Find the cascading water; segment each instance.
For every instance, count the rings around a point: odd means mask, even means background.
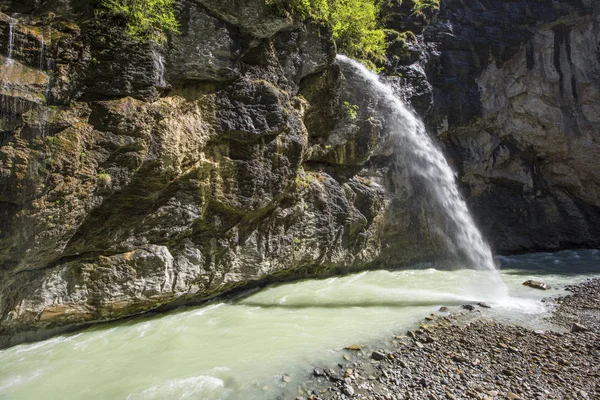
[[[13,50],[14,44],[14,32],[15,26],[14,22],[10,22],[9,25],[9,39],[7,57],[7,63],[13,62],[12,61]]]
[[[48,48],[51,36],[51,29],[32,30],[19,24],[18,20],[9,18],[7,26],[7,36],[6,49],[0,64],[0,131],[4,132],[2,141],[8,140],[14,133],[17,127],[21,126],[23,122],[23,115],[32,110],[38,118],[27,122],[36,124],[44,136],[46,132],[46,124],[49,110],[43,108],[51,92],[51,75],[44,72],[51,69],[51,59],[48,55]],[[35,61],[25,55],[31,52],[30,42],[39,40],[39,57]]]
[[[165,78],[165,63],[164,56],[157,50],[153,48],[152,53],[152,58],[154,66],[155,76],[155,82],[158,88],[165,88],[167,84]]]
[[[401,148],[404,156],[409,158],[408,167],[412,175],[419,177],[431,195],[432,200],[447,220],[444,229],[447,243],[454,254],[459,254],[466,267],[482,270],[489,272],[489,282],[479,293],[487,299],[498,299],[507,295],[507,290],[496,267],[491,250],[476,226],[466,204],[459,191],[455,179],[455,174],[442,153],[429,136],[422,121],[396,96],[391,86],[381,82],[378,76],[359,63],[343,55],[338,55],[337,59],[364,83],[361,88],[379,101],[379,106],[389,111],[385,117],[387,127],[396,147]]]
[[[45,57],[45,50],[46,52],[45,46],[44,33],[42,30],[42,34],[40,40],[40,48],[39,63],[39,67],[40,71],[44,71],[45,69],[44,61]]]

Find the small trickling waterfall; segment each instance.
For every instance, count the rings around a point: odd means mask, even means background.
[[[44,32],[42,32],[40,43],[40,50],[39,63],[39,67],[40,71],[44,71],[45,69],[44,61],[45,57],[45,51],[46,51],[45,47]]]
[[[9,41],[8,45],[7,62],[11,62],[12,61],[12,57],[14,44],[14,32],[15,26],[14,22],[10,22],[9,25]]]
[[[0,66],[0,131],[4,133],[1,142],[8,140],[17,128],[23,125],[24,121],[23,115],[32,110],[36,118],[27,120],[27,123],[36,125],[43,135],[46,131],[46,121],[49,111],[43,107],[46,103],[49,96],[51,88],[49,75],[44,72],[51,68],[51,59],[47,56],[51,35],[50,27],[47,31],[43,30],[39,36],[27,31],[26,27],[19,26],[17,19],[8,19],[6,50],[2,57],[3,62]],[[31,51],[30,43],[32,39],[39,40],[39,59],[32,60],[23,54]]]
[[[418,177],[431,195],[432,205],[444,215],[445,225],[442,229],[451,252],[460,257],[466,267],[489,271],[491,285],[486,290],[488,297],[496,297],[505,295],[506,291],[495,265],[491,249],[476,226],[466,204],[459,191],[455,179],[455,174],[442,153],[429,136],[422,121],[397,97],[391,86],[380,81],[377,75],[358,63],[341,54],[336,57],[345,67],[351,68],[351,73],[355,74],[360,82],[364,83],[360,89],[365,91],[379,102],[379,106],[383,107],[389,112],[385,116],[386,124],[392,138],[408,160],[407,166],[411,175]]]
[[[158,50],[154,49],[152,51],[152,59],[154,64],[155,78],[155,82],[158,88],[163,88],[167,86],[165,78],[165,62],[164,57]]]

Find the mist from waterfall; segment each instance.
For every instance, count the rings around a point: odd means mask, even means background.
[[[491,250],[474,222],[466,203],[459,191],[455,179],[455,174],[442,152],[429,136],[423,123],[394,92],[393,87],[381,81],[377,75],[359,63],[343,55],[338,55],[337,60],[363,83],[360,90],[364,90],[379,102],[378,107],[384,108],[387,112],[385,118],[390,137],[396,150],[401,149],[411,176],[418,178],[431,194],[425,201],[431,201],[433,207],[444,216],[444,226],[433,227],[442,232],[450,252],[459,258],[465,267],[489,272],[489,281],[481,292],[484,297],[491,299],[507,296],[507,290],[496,267]]]

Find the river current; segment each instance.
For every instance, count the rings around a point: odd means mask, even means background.
[[[179,310],[161,316],[146,317],[100,326],[36,343],[20,345],[0,351],[0,399],[9,399],[271,399],[283,392],[286,398],[295,398],[298,383],[305,380],[314,366],[334,366],[340,359],[344,346],[355,344],[376,346],[418,325],[419,319],[447,305],[452,313],[461,311],[460,305],[479,301],[478,286],[487,272],[467,269],[438,270],[432,265],[421,265],[417,268],[392,271],[372,271],[321,280],[309,280],[269,287],[242,299]],[[496,302],[487,300],[492,308],[481,312],[497,319],[538,329],[551,329],[544,319],[551,307],[541,298],[562,294],[564,285],[583,281],[588,278],[600,276],[600,250],[580,250],[496,258],[510,295]],[[557,289],[545,292],[522,286],[526,279],[542,280]],[[283,382],[282,374],[290,375],[291,382]]]

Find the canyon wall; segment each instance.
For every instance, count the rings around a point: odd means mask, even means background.
[[[600,242],[600,4],[591,0],[531,1],[527,0],[444,0],[433,24],[422,29],[423,35],[405,48],[390,69],[403,76],[405,96],[428,122],[432,133],[436,133],[458,172],[463,191],[485,235],[498,253],[528,252],[578,247],[598,247]],[[390,23],[400,29],[414,22],[410,18],[400,17]]]
[[[137,43],[127,37],[121,20],[95,14],[90,1],[15,1],[0,4],[0,118],[0,346],[37,339],[66,329],[176,305],[198,302],[241,287],[264,282],[451,258],[418,183],[411,179],[388,134],[377,100],[355,90],[352,76],[335,62],[335,48],[328,28],[270,14],[261,0],[182,0],[177,3],[182,35],[173,35],[164,46]],[[587,1],[446,1],[437,14],[414,15],[410,1],[391,9],[387,79],[422,114],[459,173],[458,179],[483,231],[498,251],[515,252],[600,244],[599,147],[600,32],[598,7]]]

